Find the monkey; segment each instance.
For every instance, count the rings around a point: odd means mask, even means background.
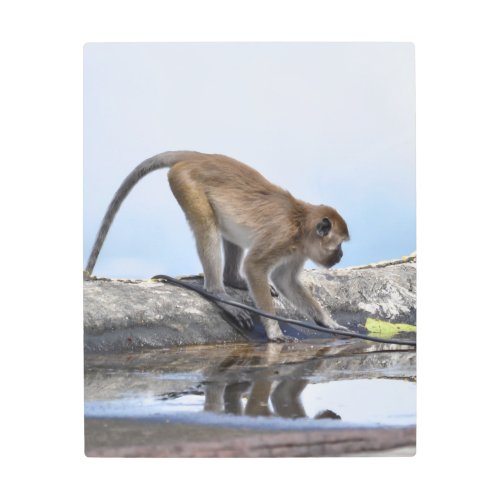
[[[205,289],[220,298],[228,298],[225,286],[249,290],[257,307],[270,314],[276,313],[268,281],[269,277],[280,293],[295,305],[297,309],[321,326],[343,328],[327,314],[300,281],[299,275],[307,258],[322,267],[330,268],[340,262],[343,255],[342,243],[350,239],[347,223],[334,208],[323,205],[313,205],[294,198],[289,192],[270,182],[253,168],[227,156],[189,151],[173,151],[159,154],[142,162],[125,178],[109,205],[100,227],[84,273],[86,277],[91,276],[98,256],[113,220],[126,196],[142,177],[159,169],[168,169],[168,180],[172,193],[183,210],[194,235],[198,254],[203,268]],[[219,303],[220,307],[242,328],[252,329],[254,323],[248,312],[235,307]],[[267,318],[262,318],[268,341],[281,342],[294,340],[283,334],[277,321]],[[221,246],[224,252],[224,262],[222,261]]]

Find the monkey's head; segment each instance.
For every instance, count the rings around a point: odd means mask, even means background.
[[[318,265],[329,268],[340,262],[343,255],[342,247],[342,243],[349,240],[349,234],[346,222],[344,220],[336,210],[330,207],[320,206],[315,212],[309,232],[307,248],[308,257]]]

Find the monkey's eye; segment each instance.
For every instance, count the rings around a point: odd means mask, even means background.
[[[331,221],[327,218],[325,217],[316,226],[316,231],[319,236],[322,237],[326,236],[329,232],[331,228]]]

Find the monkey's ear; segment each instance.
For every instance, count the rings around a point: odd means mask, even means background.
[[[319,236],[322,237],[326,236],[329,232],[332,226],[331,221],[327,218],[325,217],[316,226],[316,231]]]

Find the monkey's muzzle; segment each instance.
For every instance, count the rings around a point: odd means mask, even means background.
[[[342,249],[340,249],[333,252],[332,255],[328,261],[327,260],[326,267],[329,268],[339,263],[343,255],[343,253]]]

